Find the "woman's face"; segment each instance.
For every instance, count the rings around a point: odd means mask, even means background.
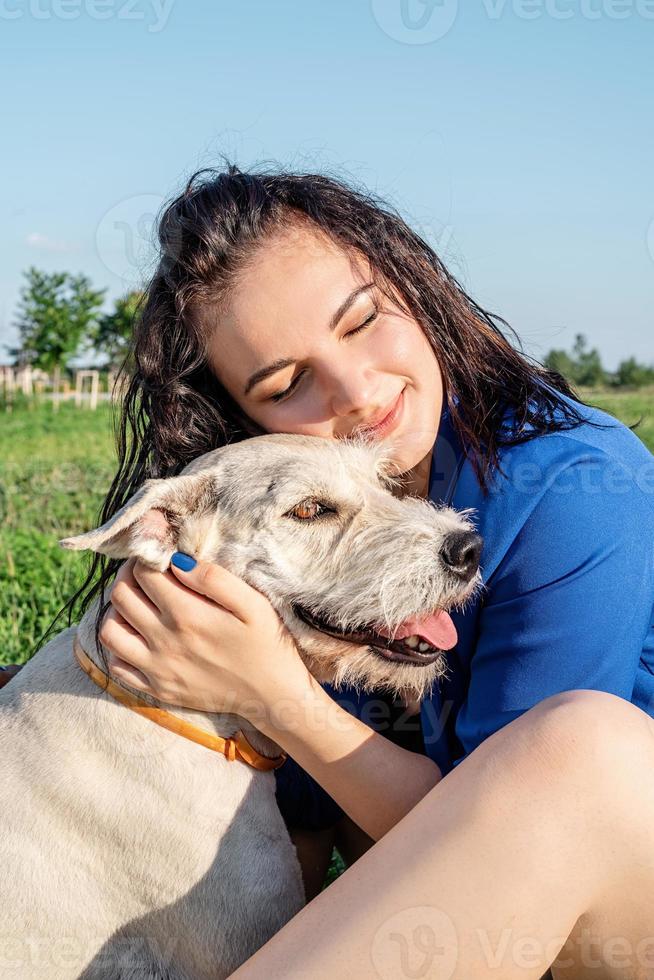
[[[415,491],[424,494],[442,407],[442,379],[436,358],[418,323],[382,295],[371,283],[369,262],[350,257],[320,233],[294,228],[258,251],[231,294],[227,307],[204,322],[209,329],[209,363],[214,373],[243,411],[266,431],[304,434],[340,439],[364,428],[372,438],[386,440],[399,472],[407,473]]]

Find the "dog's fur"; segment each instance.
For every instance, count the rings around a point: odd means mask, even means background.
[[[227,977],[299,910],[304,900],[298,859],[276,805],[274,776],[233,761],[151,723],[101,692],[82,671],[71,653],[75,629],[67,629],[48,643],[0,693],[0,771],[3,823],[0,839],[0,972],[4,978],[67,980],[71,977],[152,980]],[[88,548],[119,558],[134,556],[163,571],[176,550],[224,565],[268,597],[295,640],[304,662],[319,680],[422,698],[447,667],[443,656],[426,666],[389,661],[371,648],[320,632],[297,616],[297,604],[347,631],[376,624],[392,631],[407,619],[464,602],[478,584],[477,573],[463,584],[438,557],[449,532],[471,530],[469,515],[394,494],[388,458],[378,446],[272,434],[207,453],[175,478],[149,481],[104,527],[61,543],[70,548]],[[261,752],[273,756],[278,748],[234,715],[213,715],[165,705],[174,714],[223,737],[242,729]],[[85,615],[76,633],[88,655],[106,671],[106,650],[95,647],[96,604]],[[314,520],[299,520],[292,512],[305,499],[318,500],[331,509]]]

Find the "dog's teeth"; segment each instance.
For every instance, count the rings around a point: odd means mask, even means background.
[[[418,647],[419,641],[419,637],[415,634],[404,639],[404,643],[411,648],[414,649]]]
[[[420,652],[425,652],[430,649],[430,645],[428,643],[422,642],[420,642],[418,648]]]

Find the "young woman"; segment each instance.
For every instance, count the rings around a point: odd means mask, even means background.
[[[221,444],[263,432],[291,432],[343,439],[360,430],[389,442],[404,491],[473,510],[485,546],[480,560],[485,587],[476,602],[453,615],[459,642],[448,654],[449,672],[426,703],[404,706],[325,689],[313,681],[267,599],[223,569],[179,555],[165,574],[129,562],[120,569],[99,632],[116,679],[169,703],[248,716],[293,757],[278,772],[278,798],[298,846],[310,897],[317,891],[334,838],[351,860],[379,842],[238,972],[244,977],[393,976],[539,978],[558,956],[555,977],[654,977],[654,815],[654,548],[654,459],[629,429],[579,400],[564,380],[513,349],[493,317],[472,301],[423,240],[382,202],[325,176],[245,173],[230,165],[224,172],[200,171],[161,216],[161,261],[147,291],[134,341],[134,369],[122,410],[119,469],[101,518],[110,517],[146,478],[176,474],[190,459]],[[84,587],[82,608],[115,576],[117,563],[97,557]]]

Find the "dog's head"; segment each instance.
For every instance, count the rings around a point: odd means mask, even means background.
[[[307,667],[321,681],[423,697],[446,668],[444,652],[456,644],[456,631],[446,610],[463,604],[479,584],[478,563],[482,540],[474,533],[468,515],[415,498],[394,496],[388,458],[381,445],[293,435],[265,435],[216,450],[193,461],[179,476],[148,481],[107,524],[80,536],[64,539],[61,544],[70,549],[89,549],[117,558],[136,557],[154,568],[165,571],[175,550],[223,565],[267,596],[294,638]]]

